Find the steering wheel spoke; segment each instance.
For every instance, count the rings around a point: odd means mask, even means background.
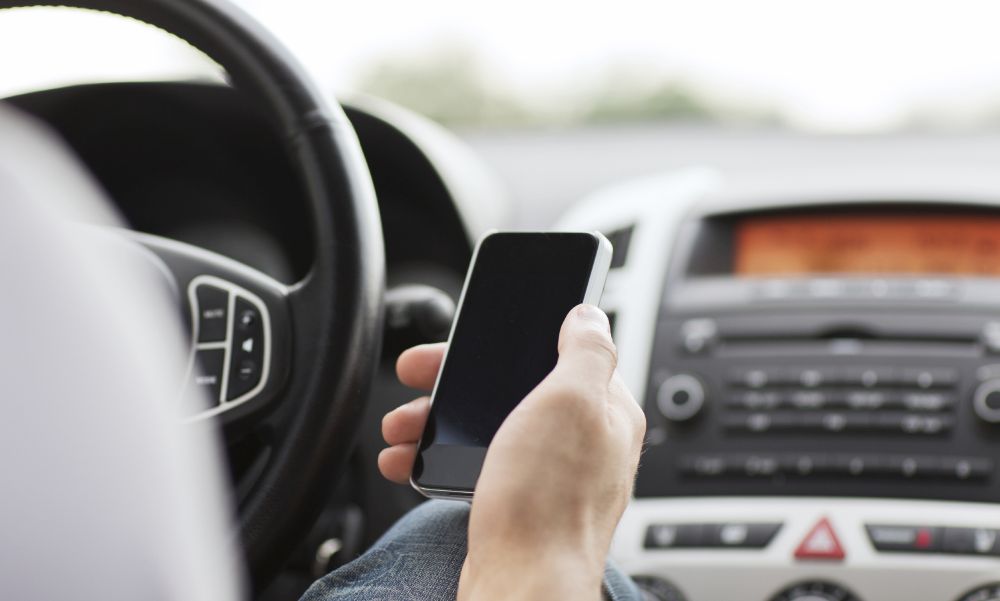
[[[126,232],[127,236],[153,253],[166,265],[176,285],[181,306],[190,331],[190,349],[185,387],[181,395],[186,419],[190,421],[217,418],[225,424],[254,415],[277,399],[283,389],[290,362],[291,334],[288,288],[270,277],[243,264],[195,246],[151,235]]]

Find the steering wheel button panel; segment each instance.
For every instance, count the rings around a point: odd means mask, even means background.
[[[265,387],[270,365],[272,340],[269,313],[263,301],[248,290],[216,276],[201,275],[192,279],[188,287],[188,295],[193,318],[195,349],[191,379],[194,387],[207,390],[213,402],[209,409],[213,411],[225,410],[252,398]]]

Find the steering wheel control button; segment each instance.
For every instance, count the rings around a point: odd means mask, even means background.
[[[959,528],[949,527],[944,529],[943,552],[967,555],[1000,556],[1000,530],[988,528]]]
[[[846,554],[831,524],[827,518],[821,518],[805,536],[793,554],[795,558],[801,560],[843,560]]]
[[[226,339],[227,331],[229,304],[229,291],[209,284],[199,284],[195,290],[195,294],[197,305],[195,312],[198,334],[197,343],[216,342],[221,342]]]
[[[990,423],[1000,423],[1000,379],[994,379],[986,381],[979,385],[974,394],[973,401],[973,407],[976,414],[980,419]]]
[[[692,375],[686,374],[676,374],[669,377],[660,385],[657,395],[657,405],[662,415],[672,421],[679,422],[688,420],[695,416],[701,409],[705,400],[705,391],[700,381]]]
[[[264,360],[265,332],[260,309],[241,295],[236,296],[234,312],[235,318],[231,351],[229,376],[226,397],[226,401],[232,401],[249,393],[261,382]]]
[[[224,377],[225,355],[225,349],[209,349],[197,351],[195,360],[196,364],[193,382],[195,388],[201,390],[203,395],[210,401],[210,407],[217,406],[220,400],[222,382]]]
[[[818,581],[816,582],[804,582],[791,586],[772,598],[770,601],[860,601],[858,597],[846,589],[833,583]]]
[[[876,550],[882,552],[904,552],[909,553],[940,552],[942,543],[942,529],[937,527],[898,525],[865,525],[869,539]]]

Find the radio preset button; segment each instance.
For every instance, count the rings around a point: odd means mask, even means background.
[[[957,384],[958,379],[956,371],[952,369],[936,368],[908,368],[903,370],[901,381],[902,385],[926,389],[944,387],[951,387]]]
[[[981,339],[986,349],[991,353],[996,354],[1000,354],[1000,322],[990,322],[985,325],[981,335]]]
[[[781,404],[782,398],[782,394],[775,392],[751,391],[733,394],[728,397],[728,405],[738,408],[752,410],[764,410],[777,408]]]
[[[904,408],[916,411],[941,411],[953,407],[955,403],[955,397],[949,394],[934,392],[913,392],[902,394],[901,402]]]
[[[716,340],[717,336],[717,327],[715,321],[709,319],[701,318],[699,319],[692,319],[683,323],[681,327],[681,337],[683,350],[691,354],[696,354],[704,352],[708,350]]]
[[[886,392],[880,391],[875,391],[864,390],[848,392],[845,396],[847,406],[852,409],[868,410],[880,409],[889,402],[889,396]]]
[[[844,383],[850,386],[861,387],[868,389],[877,387],[897,385],[899,379],[892,368],[882,367],[853,367],[845,370]]]

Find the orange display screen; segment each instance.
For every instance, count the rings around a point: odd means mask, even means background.
[[[822,274],[947,275],[1000,276],[1000,215],[863,215],[855,214],[750,216],[736,223],[734,235],[734,273],[743,276],[786,276]]]

